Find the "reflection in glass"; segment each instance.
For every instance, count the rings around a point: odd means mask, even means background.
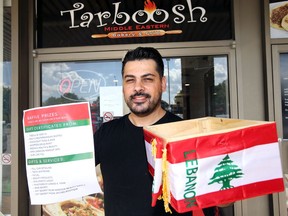
[[[165,69],[164,74],[167,78],[167,89],[162,98],[162,107],[186,119],[196,118],[208,116],[225,117],[229,117],[229,102],[227,60],[227,56],[200,56],[196,57],[167,58],[164,60]],[[117,88],[122,86],[121,65],[120,59],[113,61],[88,61],[66,62],[42,63],[41,67],[42,79],[42,105],[44,106],[65,103],[70,103],[82,101],[90,101],[95,131],[103,123],[103,111],[99,111],[105,106],[99,102],[104,100],[100,96],[100,91],[105,89],[106,103],[108,103],[108,98],[113,96],[117,92],[122,91]],[[111,107],[115,103],[120,103],[120,101],[109,101]],[[110,90],[103,87],[111,87]],[[109,97],[109,90],[111,92]]]
[[[282,109],[282,113],[283,135],[283,139],[288,139],[288,70],[287,72],[288,64],[288,53],[284,53],[280,54],[280,65],[281,83],[281,93]]]
[[[8,215],[11,213],[11,141],[11,77],[11,1],[1,1],[0,8],[1,13],[1,17],[0,32],[2,33],[1,42],[1,49],[0,60],[1,64],[0,71],[0,83],[1,87],[0,92],[0,107],[1,111],[0,114],[1,124],[0,129],[2,137],[0,141],[1,162],[0,169],[0,210],[3,214]]]
[[[190,119],[208,116],[225,117],[230,117],[229,106],[228,78],[227,61],[227,56],[200,56],[198,57],[193,57],[171,58],[164,60],[165,66],[165,70],[164,74],[168,77],[167,91],[163,95],[163,103],[165,108],[182,117],[185,119]]]
[[[281,53],[280,56],[280,64],[281,84],[281,93],[282,113],[282,119],[283,137],[284,141],[283,142],[281,154],[282,154],[283,161],[284,179],[286,191],[286,200],[287,214],[288,212],[288,142],[287,144],[288,136],[288,69],[287,71],[288,65],[288,53]]]
[[[42,63],[41,67],[42,79],[42,105],[44,106],[67,103],[72,103],[86,101],[90,102],[93,127],[94,131],[96,131],[102,123],[103,119],[100,110],[100,88],[111,86],[122,86],[121,65],[121,61],[80,61],[78,62],[66,62]]]

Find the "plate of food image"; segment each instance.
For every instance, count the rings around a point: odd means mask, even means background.
[[[271,3],[270,6],[270,22],[271,38],[287,38],[288,36],[288,1],[281,1],[283,2]]]
[[[86,204],[85,202],[76,200],[68,200],[66,201],[65,201],[53,204],[44,205],[42,209],[43,209],[43,215],[46,216],[104,216],[104,214],[102,214],[93,208],[91,208],[91,206]]]
[[[83,199],[84,203],[88,205],[91,209],[93,209],[99,213],[99,216],[104,216],[104,198],[103,194],[99,193],[98,193],[96,194],[94,195],[96,196],[84,196]]]

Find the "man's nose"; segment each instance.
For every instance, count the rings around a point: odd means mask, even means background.
[[[144,86],[142,81],[141,80],[137,80],[135,83],[134,89],[136,90],[134,91],[140,92],[144,90]]]

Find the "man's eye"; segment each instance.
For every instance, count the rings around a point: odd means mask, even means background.
[[[130,83],[134,81],[134,79],[126,79],[126,83]]]
[[[153,78],[148,78],[148,77],[143,80],[149,82],[153,81]]]

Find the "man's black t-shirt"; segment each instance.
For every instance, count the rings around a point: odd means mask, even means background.
[[[104,194],[105,216],[179,216],[192,216],[191,212],[180,214],[174,211],[172,207],[170,209],[174,212],[171,214],[165,212],[163,201],[158,201],[156,207],[151,207],[152,189],[153,178],[148,171],[148,165],[144,141],[143,127],[137,127],[131,123],[127,114],[119,119],[114,120],[103,124],[95,134],[94,137],[96,164],[101,164],[101,169],[104,185]],[[182,120],[181,118],[167,111],[166,113],[156,124],[168,123]]]

